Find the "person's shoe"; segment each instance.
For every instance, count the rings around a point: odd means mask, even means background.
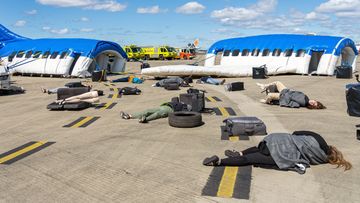
[[[224,84],[226,80],[224,78],[220,83],[220,85],[223,85]]]
[[[220,164],[219,161],[219,157],[215,155],[214,156],[206,158],[203,160],[203,165],[208,166],[218,166]]]
[[[41,89],[42,93],[47,93],[47,89],[43,88],[42,86]]]
[[[224,154],[226,155],[224,156],[231,157],[237,157],[242,156],[242,152],[239,152],[235,150],[225,150]]]
[[[257,83],[255,84],[260,87],[262,91],[265,91],[267,87],[265,84]]]
[[[139,123],[146,123],[147,121],[146,122],[146,118],[147,117],[143,116],[139,119]]]
[[[124,119],[130,119],[130,115],[122,111],[120,112],[120,116]]]

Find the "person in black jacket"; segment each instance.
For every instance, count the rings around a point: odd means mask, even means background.
[[[120,114],[123,119],[139,119],[139,123],[145,123],[149,121],[155,120],[160,118],[164,118],[168,117],[169,114],[173,112],[183,111],[188,109],[188,106],[185,104],[180,102],[178,97],[173,97],[170,102],[167,102],[160,105],[160,107],[144,110],[146,111],[138,112],[133,114],[129,114],[122,111]]]
[[[228,158],[220,159],[216,155],[204,159],[203,165],[210,166],[241,166],[252,165],[266,168],[281,169],[293,169],[300,173],[305,173],[305,168],[309,166],[307,164],[313,164],[328,163],[336,165],[339,167],[343,167],[347,170],[351,169],[352,165],[344,159],[342,153],[335,147],[327,144],[323,137],[314,132],[308,131],[294,131],[291,136],[303,137],[300,139],[289,139],[299,142],[306,141],[306,137],[312,137],[314,141],[315,145],[302,145],[302,143],[297,143],[293,145],[286,146],[284,147],[287,148],[290,146],[294,147],[294,149],[286,149],[286,154],[281,154],[280,152],[281,157],[278,157],[277,150],[280,150],[276,147],[270,148],[267,146],[275,146],[281,144],[280,148],[285,144],[283,143],[266,143],[266,136],[263,141],[261,141],[257,147],[252,147],[240,152],[233,150],[226,150],[224,155]],[[294,162],[290,167],[278,168],[284,163],[282,159],[284,159],[285,163]],[[298,144],[304,146],[302,149],[297,149]],[[300,157],[291,156],[293,152]],[[278,134],[278,136],[286,137],[284,134]],[[280,140],[278,139],[268,139],[271,140]],[[300,160],[306,160],[306,163]],[[277,149],[274,151],[271,149]]]
[[[320,102],[316,100],[309,99],[308,96],[303,93],[303,92],[292,90],[288,88],[282,83],[278,81],[267,84],[263,84],[257,83],[257,84],[263,91],[267,93],[266,99],[265,99],[260,100],[260,102],[268,104],[273,104],[278,103],[280,106],[293,108],[306,107],[310,109],[325,109],[326,107]]]

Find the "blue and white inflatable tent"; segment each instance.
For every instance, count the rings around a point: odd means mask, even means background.
[[[231,70],[231,67],[244,70],[233,71],[234,74],[247,75],[252,75],[252,67],[257,67],[266,64],[269,74],[289,73],[306,74],[333,75],[336,66],[343,65],[350,65],[355,71],[356,65],[356,60],[358,53],[354,42],[349,38],[329,36],[303,35],[281,34],[275,34],[271,35],[263,35],[237,38],[222,40],[215,43],[208,49],[205,65],[211,67],[221,66],[225,69]]]
[[[12,32],[0,24],[0,56],[4,63],[12,73],[51,75],[85,77],[90,76],[93,71],[105,69],[111,72],[124,72],[127,56],[123,49],[117,43],[106,41],[89,39],[71,38],[31,39],[23,37]]]

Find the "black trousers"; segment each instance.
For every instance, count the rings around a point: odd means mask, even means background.
[[[236,157],[232,157],[221,159],[221,161],[220,165],[223,166],[244,166],[251,165],[268,168],[278,168],[275,162],[271,156],[269,155],[265,155],[256,147],[252,147],[242,151],[243,155],[241,156]]]

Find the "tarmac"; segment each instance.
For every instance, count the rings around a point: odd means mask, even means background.
[[[220,127],[223,121],[228,115],[222,111],[224,115],[203,114],[204,125],[196,128],[186,129],[169,127],[167,119],[161,119],[142,125],[136,120],[122,120],[118,112],[123,111],[131,113],[158,106],[181,93],[185,93],[187,88],[182,88],[178,91],[168,91],[161,88],[150,87],[157,81],[149,79],[142,84],[118,83],[93,83],[95,89],[104,90],[105,95],[99,98],[101,103],[113,104],[111,108],[91,108],[80,111],[48,111],[46,105],[55,100],[56,95],[41,94],[40,87],[50,88],[63,86],[67,82],[80,80],[76,79],[13,76],[12,80],[27,90],[25,94],[1,96],[0,101],[1,120],[0,127],[0,202],[291,202],[358,202],[360,198],[360,147],[360,141],[356,139],[356,125],[360,123],[359,118],[347,116],[345,94],[345,84],[357,82],[353,79],[338,79],[334,77],[298,75],[281,75],[262,80],[255,80],[251,78],[226,78],[226,82],[241,81],[245,84],[245,91],[226,92],[222,86],[193,84],[194,88],[205,89],[208,96],[217,96],[221,101],[206,102],[206,107],[231,107],[238,116],[255,116],[263,120],[267,126],[268,133],[279,132],[291,132],[295,130],[310,130],[318,132],[331,144],[336,146],[353,165],[353,169],[345,172],[329,164],[311,166],[304,175],[288,171],[281,171],[252,167],[207,167],[202,165],[203,158],[216,154],[222,157],[225,149],[241,150],[256,145],[264,136],[252,136],[236,140],[222,140]],[[328,107],[324,110],[292,109],[262,104],[258,101],[264,97],[255,82],[268,83],[273,81],[281,81],[287,86],[304,92],[311,98],[318,99]],[[116,97],[116,89],[125,86],[136,86],[142,90],[142,94]],[[151,66],[171,64],[184,64],[192,62],[180,60],[176,61],[150,61]],[[136,62],[129,62],[126,71],[139,73],[140,64]],[[117,78],[122,76],[112,76],[109,78]],[[4,157],[10,159],[7,163]]]

